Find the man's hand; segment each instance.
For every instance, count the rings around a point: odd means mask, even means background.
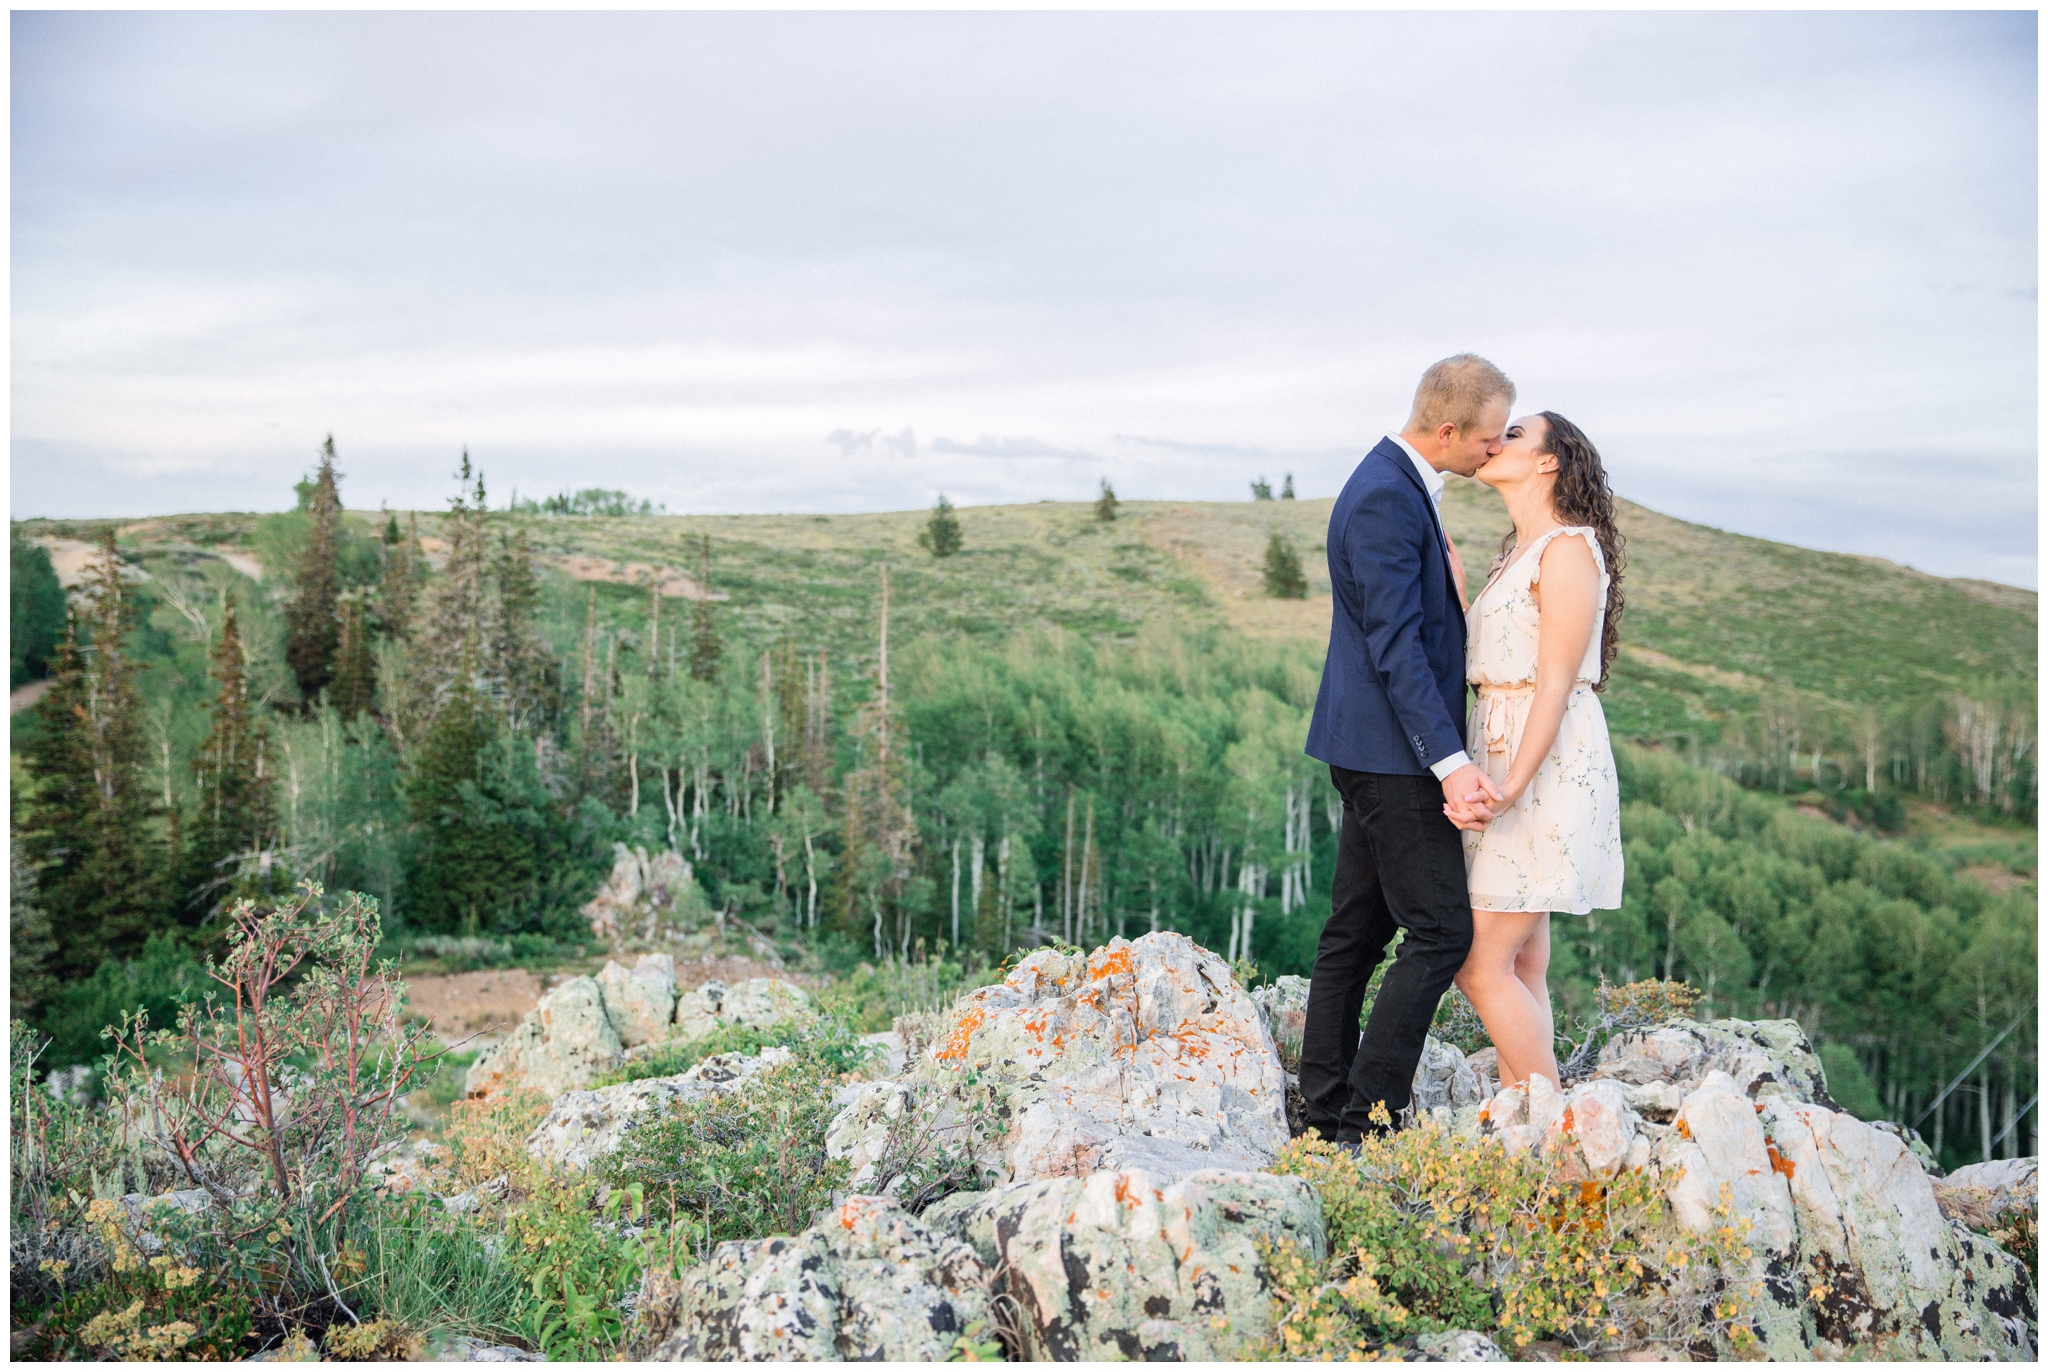
[[[1504,804],[1502,794],[1488,776],[1475,765],[1468,763],[1442,780],[1442,789],[1445,799],[1445,812],[1455,826],[1462,830],[1476,832],[1484,830]]]

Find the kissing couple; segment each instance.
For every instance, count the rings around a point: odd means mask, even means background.
[[[1551,914],[1620,908],[1623,878],[1616,767],[1598,698],[1618,647],[1622,542],[1601,457],[1581,429],[1553,411],[1511,418],[1516,387],[1492,362],[1464,353],[1427,369],[1402,433],[1383,439],[1354,470],[1333,508],[1327,542],[1334,624],[1305,752],[1328,765],[1343,806],[1331,907],[1314,959],[1299,1073],[1309,1126],[1353,1152],[1366,1134],[1380,1132],[1375,1107],[1399,1123],[1439,1000],[1454,982],[1472,1002],[1497,1049],[1502,1088],[1539,1075],[1560,1086],[1547,977]],[[1464,567],[1439,515],[1445,473],[1476,477],[1500,496],[1513,523],[1478,595],[1468,602]],[[1359,1021],[1369,981],[1398,930],[1403,936],[1361,1033]]]

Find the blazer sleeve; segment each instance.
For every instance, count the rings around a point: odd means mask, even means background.
[[[1419,536],[1412,520],[1404,518],[1399,499],[1363,500],[1353,511],[1344,532],[1344,543],[1358,590],[1367,656],[1380,677],[1393,710],[1419,763],[1425,768],[1464,749],[1462,731],[1447,710],[1422,640],[1423,614],[1421,583],[1424,557],[1433,554],[1433,526],[1425,525]]]

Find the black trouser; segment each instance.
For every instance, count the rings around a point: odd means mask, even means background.
[[[1442,812],[1442,789],[1434,777],[1356,772],[1331,766],[1331,778],[1344,799],[1330,914],[1319,939],[1306,1012],[1300,1076],[1308,1123],[1326,1137],[1349,1142],[1376,1131],[1368,1113],[1379,1102],[1396,1118],[1410,1103],[1412,1082],[1437,1005],[1467,957],[1473,934],[1461,834]],[[1382,982],[1361,1042],[1358,1022],[1367,985],[1397,930],[1406,930],[1393,965]]]

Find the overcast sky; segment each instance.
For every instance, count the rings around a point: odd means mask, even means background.
[[[1483,351],[1519,382],[1523,408],[1565,412],[1600,444],[1619,493],[1669,513],[1757,535],[2036,586],[2036,17],[2024,14],[14,15],[12,22],[12,501],[15,517],[279,508],[331,429],[351,506],[439,506],[465,443],[499,494],[621,486],[680,512],[841,511],[1091,497],[1105,475],[1125,498],[1244,499],[1250,478],[1291,472],[1303,496],[1333,495],[1364,450],[1402,419],[1419,370],[1453,350]]]

